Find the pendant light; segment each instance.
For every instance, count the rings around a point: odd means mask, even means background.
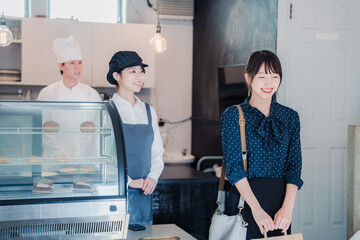
[[[152,48],[155,53],[163,53],[167,48],[167,42],[165,38],[161,35],[161,28],[160,23],[158,20],[158,24],[156,28],[156,32],[153,38],[151,38],[150,43]]]
[[[0,27],[0,46],[3,47],[9,46],[13,40],[13,35],[11,31],[10,31],[6,25],[6,20],[4,16],[4,12],[3,1],[2,2],[2,13]]]

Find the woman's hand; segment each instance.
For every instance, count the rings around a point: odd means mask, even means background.
[[[134,179],[130,182],[129,187],[134,188],[142,189],[144,184],[144,179],[140,178],[141,179]]]
[[[270,216],[259,206],[258,207],[252,208],[252,212],[254,219],[257,224],[259,228],[261,233],[264,235],[264,228],[266,232],[275,230],[275,226],[274,222]]]
[[[274,221],[275,225],[275,229],[280,229],[284,230],[282,232],[284,233],[289,227],[291,223],[292,217],[292,208],[284,206],[282,206],[278,211],[275,216]]]
[[[288,229],[291,223],[292,217],[292,213],[294,206],[296,195],[298,188],[296,185],[287,183],[286,188],[286,192],[284,201],[282,207],[279,209],[274,218],[275,226],[276,229],[283,229],[283,234]]]
[[[145,195],[152,194],[155,189],[156,185],[156,181],[153,179],[149,177],[147,177],[144,181],[142,188],[144,191],[144,193]]]

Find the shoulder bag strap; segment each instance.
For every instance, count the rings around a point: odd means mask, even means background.
[[[242,109],[239,105],[236,105],[237,109],[238,107],[239,115],[239,123],[241,142],[241,148],[242,154],[243,166],[246,173],[248,169],[247,162],[247,155],[246,144],[245,125],[245,120],[244,115]],[[225,177],[226,167],[224,161],[222,163],[222,168],[221,172],[219,185],[218,190],[223,192],[224,188]]]
[[[237,109],[238,107],[239,115],[239,124],[240,128],[241,146],[242,154],[243,166],[246,173],[248,171],[247,160],[246,139],[245,130],[245,122],[244,115],[242,109],[239,105],[236,105]]]
[[[241,145],[242,156],[243,164],[244,169],[246,173],[248,172],[247,159],[246,139],[245,130],[245,120],[243,112],[241,107],[239,106],[241,105],[236,105],[237,109],[238,107],[239,115],[239,125],[240,129]],[[239,215],[240,215],[244,226],[248,224],[242,219],[241,212],[244,207],[244,204],[245,202],[241,194],[240,193],[240,197],[238,205],[239,211]]]
[[[245,129],[245,120],[242,108],[238,105],[235,106],[238,108],[239,114],[239,126],[240,130],[241,146],[243,164],[243,166],[246,173],[248,171],[247,160],[246,140]],[[218,196],[218,209],[219,211],[221,202],[219,202],[220,194],[222,194],[224,190],[224,186],[225,178],[226,167],[224,162],[223,160],[222,165],[221,174],[219,183]],[[244,204],[244,200],[242,196],[240,194],[240,197],[238,207],[240,211],[239,212],[240,215],[242,208],[243,210]],[[244,222],[243,220],[243,224],[247,224]]]

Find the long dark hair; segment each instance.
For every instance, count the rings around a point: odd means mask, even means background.
[[[280,83],[281,85],[282,77],[282,70],[280,61],[276,54],[268,50],[260,50],[262,51],[257,51],[252,53],[248,60],[245,70],[245,72],[250,78],[250,82],[248,86],[248,87],[251,91],[251,84],[255,76],[259,71],[259,70],[264,63],[265,67],[265,73],[275,73],[279,74],[280,78]]]

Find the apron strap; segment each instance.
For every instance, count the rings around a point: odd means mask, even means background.
[[[150,125],[152,125],[152,120],[150,108],[149,104],[145,103],[146,111],[147,111],[148,123]]]

